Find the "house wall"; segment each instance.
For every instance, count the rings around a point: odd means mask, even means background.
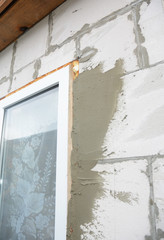
[[[36,78],[72,60],[79,59],[80,65],[80,75],[73,83],[73,118],[72,139],[73,149],[71,155],[71,165],[70,170],[72,181],[68,209],[67,240],[128,240],[164,240],[164,106],[164,6],[162,0],[100,0],[82,0],[68,0],[7,48],[0,53],[0,97],[4,96],[10,92],[17,89]]]

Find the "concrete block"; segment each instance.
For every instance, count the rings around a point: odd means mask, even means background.
[[[153,164],[153,173],[154,191],[155,204],[156,216],[156,223],[157,235],[157,239],[163,239],[164,237],[164,186],[164,159],[157,159]]]
[[[8,79],[5,81],[0,82],[0,98],[4,97],[5,96],[10,92],[8,92],[10,85],[10,80]]]
[[[99,1],[95,0],[90,1],[84,0],[83,1],[77,0],[67,0],[67,1],[54,11],[53,21],[52,44],[60,44],[68,38],[71,37],[77,32],[83,29],[85,29],[85,27],[90,26],[94,23],[99,21],[106,16],[111,14],[111,13],[120,9],[134,1],[130,0],[119,0],[115,1],[109,0],[103,0]]]
[[[19,39],[17,45],[15,63],[14,68],[14,72],[18,70],[24,66],[32,62],[38,58],[42,55],[45,54],[47,41],[48,33],[48,19],[47,17],[44,19],[36,25],[21,37]]]
[[[69,62],[74,60],[75,52],[75,45],[74,41],[71,41],[59,49],[57,49],[53,52],[48,55],[41,58],[41,67],[39,71],[39,76],[41,76],[46,73],[51,71]]]
[[[140,17],[139,24],[143,35],[145,39],[145,40],[142,45],[146,48],[148,53],[149,59],[149,64],[153,64],[162,60],[164,60],[164,11],[164,7],[161,0],[151,0],[149,5],[145,1],[141,6],[140,13]]]
[[[13,44],[11,44],[11,45],[1,52],[0,53],[0,79],[2,79],[4,77],[8,77],[10,74],[10,70],[12,57],[13,51]]]
[[[131,71],[137,69],[137,60],[134,51],[136,47],[135,38],[133,30],[133,22],[128,19],[128,14],[118,17],[114,20],[109,22],[102,26],[93,30],[89,33],[83,36],[80,43],[81,47],[82,54],[81,61],[84,61],[81,71],[83,71],[89,68],[94,68],[101,63],[104,72],[114,67],[116,60],[121,59],[123,60],[124,66],[125,71]],[[86,56],[88,50],[93,52],[87,62],[86,60]]]
[[[122,80],[123,85],[122,90],[118,98],[117,108],[112,120],[109,124],[108,130],[103,144],[104,156],[111,158],[115,157],[136,156],[140,156],[151,155],[160,153],[164,153],[164,148],[163,144],[164,140],[164,72],[164,64],[152,68],[144,70],[142,70],[126,76]]]
[[[125,239],[136,240],[146,239],[145,235],[146,236],[150,235],[149,210],[149,183],[148,179],[146,175],[147,167],[147,160],[139,160],[137,161],[127,161],[118,163],[110,164],[109,163],[103,164],[98,164],[92,170],[97,172],[102,180],[103,189],[100,198],[95,199],[94,203],[94,207],[92,210],[92,221],[85,224],[80,227],[83,232],[81,236],[82,240],[86,239],[89,240],[99,239],[104,240],[110,239],[111,240],[121,240]]]
[[[15,74],[14,75],[11,88],[10,92],[11,92],[18,89],[23,86],[27,84],[33,80],[34,68],[34,64],[30,64],[19,72]]]

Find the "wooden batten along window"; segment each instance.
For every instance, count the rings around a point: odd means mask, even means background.
[[[0,165],[1,172],[0,185],[0,228],[1,238],[6,240],[13,239],[39,239],[66,240],[67,203],[67,185],[68,181],[67,177],[68,143],[69,98],[70,90],[70,82],[73,77],[70,73],[74,66],[71,64],[38,80],[5,98],[0,101],[0,124],[1,142]]]

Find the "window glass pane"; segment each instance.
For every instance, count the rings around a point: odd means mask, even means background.
[[[49,240],[54,239],[55,203],[55,189],[56,167],[57,116],[58,94],[58,87],[52,89],[27,100],[5,110],[5,115],[3,139],[2,173],[1,186],[0,227],[0,240],[31,240],[35,239],[42,240]]]

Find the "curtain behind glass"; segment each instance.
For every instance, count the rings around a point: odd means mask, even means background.
[[[3,170],[2,179],[1,202],[1,209],[0,240],[31,240],[35,239],[42,240],[49,240],[54,239],[55,209],[55,189],[56,167],[56,151],[57,129],[57,110],[58,88],[55,88],[14,106],[6,110],[5,115],[5,129],[3,139]]]

